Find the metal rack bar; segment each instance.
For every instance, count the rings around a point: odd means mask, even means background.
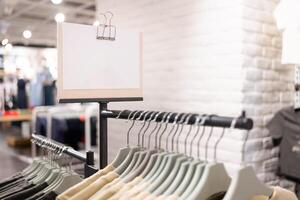
[[[100,102],[100,140],[99,142],[100,146],[100,150],[99,154],[100,168],[104,168],[107,164],[107,156],[108,158],[107,151],[107,118],[117,118],[124,119],[128,119],[131,112],[133,111],[125,110],[127,111],[113,110],[107,110],[107,102]],[[222,127],[226,128],[230,128],[234,119],[236,119],[235,129],[251,130],[253,127],[253,120],[245,117],[244,111],[239,118],[219,116],[215,115],[210,115],[205,121],[204,126]],[[197,118],[198,117],[202,117],[197,114],[195,114],[189,118],[188,124],[194,124]],[[156,122],[162,122],[163,117],[166,112],[162,112],[156,117]],[[178,113],[173,113],[170,117],[169,123],[173,123],[177,114]],[[134,117],[135,120],[138,119],[143,111],[135,111],[138,113]],[[181,113],[176,121],[180,121],[185,114]],[[151,116],[149,116],[142,120],[146,120]],[[153,110],[148,112],[154,112]]]
[[[99,158],[100,164],[99,162],[100,169],[103,169],[107,164],[107,153],[108,147],[107,125],[108,125],[107,118],[101,113],[107,111],[107,103],[100,103],[99,105],[99,109],[100,117],[99,115],[100,125],[100,132],[99,141],[100,149]]]
[[[204,126],[222,127],[227,128],[231,127],[232,121],[236,118],[232,117],[227,117],[214,115],[210,115],[205,121]],[[129,116],[132,111],[107,110],[106,110],[102,110],[101,113],[102,118],[115,118],[120,114],[119,118],[122,119],[128,119]],[[236,122],[235,129],[251,130],[253,127],[253,120],[248,118],[243,117],[239,117]],[[189,119],[188,124],[194,124],[196,120],[197,116],[201,119],[202,117],[197,114],[195,114]],[[163,112],[158,115],[156,122],[161,122],[162,119],[166,112]],[[177,114],[178,113],[173,113],[170,117],[169,123],[173,123]],[[136,111],[139,112],[135,115],[134,120],[138,119],[140,115],[143,111]],[[178,117],[177,121],[180,121],[183,114],[182,114]],[[142,120],[146,120],[150,118],[149,114],[148,116]]]
[[[81,161],[85,163],[85,177],[88,177],[98,171],[95,167],[94,169],[94,152],[90,151],[86,152],[86,156],[83,154],[75,150],[71,147],[67,147],[67,148],[64,148],[63,154],[64,153]],[[53,140],[40,135],[38,135],[32,134],[32,138],[36,140],[41,142],[46,141],[53,145],[55,145],[60,148],[66,147],[65,145],[62,144]],[[47,149],[47,147],[50,148],[50,146],[45,146]]]

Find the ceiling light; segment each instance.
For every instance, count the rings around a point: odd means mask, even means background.
[[[26,39],[30,39],[32,36],[32,32],[29,30],[25,30],[23,33],[23,37]]]
[[[13,47],[12,44],[9,43],[5,45],[5,50],[10,51],[11,51]]]
[[[59,23],[64,22],[65,18],[65,15],[62,13],[57,13],[55,17],[56,22]]]
[[[99,26],[100,24],[101,23],[97,20],[93,22],[93,26]]]
[[[6,38],[2,40],[2,44],[4,47],[7,43],[8,45],[9,40]]]
[[[61,4],[63,0],[51,0],[52,3],[58,5],[56,4]]]

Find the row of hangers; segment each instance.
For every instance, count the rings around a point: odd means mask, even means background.
[[[170,117],[176,113],[168,112],[138,111],[132,111],[129,115],[127,120],[132,122],[127,132],[127,146],[120,149],[117,155],[111,164],[113,166],[123,182],[128,183],[137,177],[142,177],[144,182],[150,183],[146,190],[155,196],[165,196],[177,194],[182,199],[199,199],[204,200],[215,194],[222,192],[227,192],[223,200],[248,200],[255,196],[261,195],[269,197],[273,194],[273,190],[258,180],[252,167],[245,167],[238,171],[237,175],[231,179],[227,173],[223,164],[216,161],[216,150],[225,133],[225,126],[221,135],[214,146],[214,160],[210,163],[207,158],[207,153],[208,143],[214,131],[212,126],[205,146],[206,151],[204,160],[199,159],[199,150],[200,142],[206,130],[205,121],[209,119],[212,115],[200,115],[188,113],[177,113],[169,131],[166,133]],[[137,134],[137,146],[129,146],[130,136],[135,124],[138,120],[142,121],[142,125]],[[185,133],[184,146],[184,154],[179,153],[179,137],[182,135],[184,126],[189,126],[189,130]],[[197,158],[192,157],[193,145],[196,141],[197,147]],[[231,124],[230,131],[234,129],[238,118],[235,118]],[[187,125],[191,117],[196,117],[195,123],[191,125]],[[154,148],[150,148],[151,136],[154,136]],[[165,148],[162,144],[162,139],[165,134],[166,142]],[[188,146],[187,142],[189,137],[191,137],[190,148],[188,154]],[[145,138],[149,131],[148,140],[148,146],[145,145]],[[161,122],[157,122],[158,115],[163,115]],[[151,124],[155,124],[153,130],[150,129]],[[119,118],[123,111],[116,117]],[[196,126],[196,132],[192,129]],[[97,199],[97,194],[95,197],[90,199]]]
[[[55,192],[56,194],[60,194],[74,185],[82,181],[80,175],[71,170],[72,158],[64,154],[68,147],[61,145],[55,143],[47,139],[35,138],[30,139],[34,145],[35,144],[41,148],[43,155],[39,158],[33,160],[32,164],[25,169],[21,172],[24,177],[29,180],[35,185],[38,185],[43,183],[47,183],[49,185],[41,192],[47,193],[51,191]],[[64,166],[61,165],[64,164]]]

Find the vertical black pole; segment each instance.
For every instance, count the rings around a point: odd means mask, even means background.
[[[100,149],[99,156],[100,165],[100,169],[102,169],[107,166],[107,159],[108,155],[107,153],[108,147],[107,140],[107,119],[106,117],[102,117],[101,113],[103,110],[107,110],[107,102],[100,102],[99,105],[99,111],[100,117],[99,115],[100,125],[100,134],[99,139]]]
[[[90,151],[89,151],[87,152],[86,153],[86,162],[84,166],[85,170],[85,174],[84,172],[85,178],[86,178],[94,174],[95,173],[93,170],[92,172],[90,167],[94,166],[94,152]]]

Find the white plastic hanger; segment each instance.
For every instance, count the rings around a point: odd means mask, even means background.
[[[182,132],[184,124],[185,125],[187,125],[190,119],[194,114],[187,114],[184,116],[182,116],[182,120],[179,122],[183,122],[184,120],[184,123],[182,123],[181,129],[178,135],[177,140],[177,154],[181,155],[180,156],[175,162],[174,166],[172,168],[170,172],[166,171],[166,173],[161,175],[155,182],[155,184],[154,184],[149,187],[149,191],[157,195],[161,194],[164,191],[170,186],[178,174],[179,171],[182,171],[181,168],[186,161],[188,161],[188,157],[186,155],[186,151],[184,155],[179,154],[179,143],[178,141]],[[187,139],[191,131],[192,126],[190,126],[190,128],[187,134],[186,133],[186,137]],[[181,174],[179,175],[184,175],[185,174]],[[185,165],[184,168],[186,168]],[[186,142],[185,145],[186,147]]]
[[[127,177],[124,178],[125,183],[126,182],[130,182],[128,181],[132,180],[139,175],[140,175],[147,165],[147,164],[150,160],[151,155],[152,155],[157,152],[158,152],[156,147],[154,150],[147,149],[145,152],[145,157],[144,159],[139,166],[135,168],[135,170],[131,172],[131,174]],[[145,126],[146,122],[145,120],[147,116],[147,114],[145,114],[144,120],[143,118],[144,123],[138,134],[138,147],[140,144],[140,135],[142,131]],[[163,117],[162,122],[164,122],[164,120],[167,115],[167,113],[165,113]],[[146,130],[144,131],[143,135],[145,134],[149,126],[148,126]],[[149,123],[152,118],[152,114],[149,119]],[[162,123],[161,123],[159,128],[158,131],[159,132]],[[144,146],[141,147],[144,148]]]
[[[221,163],[213,163],[207,165],[201,178],[199,183],[197,185],[194,190],[187,198],[192,199],[206,199],[210,197],[210,196],[219,192],[222,192],[227,191],[228,188],[231,180],[225,169],[224,165]],[[206,142],[206,146],[205,159],[207,162],[207,154],[209,141],[213,133],[213,128],[212,126],[210,133]],[[232,124],[232,128],[234,124],[235,126],[235,119]],[[182,199],[186,197],[181,197]]]
[[[265,185],[257,178],[255,173],[252,167],[250,165],[249,167],[242,168],[233,179],[230,185],[224,198],[224,200],[246,200],[250,199],[255,196],[262,195],[262,196],[271,197],[273,192],[273,190]]]
[[[273,190],[265,185],[259,180],[258,179],[252,167],[246,167],[240,170],[239,170],[237,174],[233,179],[224,198],[224,200],[246,200],[250,199],[255,196],[262,195],[262,196],[271,197]],[[243,145],[243,157],[242,162],[244,163],[245,146],[248,139],[248,136],[249,132],[247,132],[244,144]]]
[[[162,163],[160,167],[151,178],[152,182],[151,186],[149,188],[150,191],[152,191],[158,187],[172,171],[175,164],[175,163],[180,161],[179,159],[178,161],[176,160],[185,155],[177,153],[170,153],[165,157],[165,162]],[[183,124],[184,120],[191,114],[182,114],[181,118],[174,134],[172,138],[172,152],[174,151],[174,140],[178,131],[180,123],[183,127]],[[177,164],[178,168],[181,166]],[[177,122],[176,120],[175,124]],[[182,128],[181,131],[179,133],[182,131]]]
[[[64,173],[63,176],[62,180],[60,182],[56,184],[54,188],[51,190],[57,194],[61,194],[62,193],[74,185],[75,185],[83,180],[81,178],[78,174],[74,173],[72,173],[71,168],[71,162],[72,158],[70,158],[69,165],[69,170],[67,170],[67,173]],[[67,147],[66,146],[63,150],[63,151],[67,149]]]
[[[144,188],[139,187],[148,182],[149,182],[149,179],[153,178],[155,173],[159,168],[160,167],[162,162],[165,162],[164,156],[168,154],[167,153],[162,151],[158,151],[158,152],[151,155],[146,167],[144,168],[140,174],[140,178],[141,176],[143,178],[142,183],[144,184],[140,184],[133,187],[132,190],[135,194],[144,189]],[[142,136],[142,146],[144,146],[144,138],[148,129],[150,125],[150,122],[156,122],[158,117],[162,112],[155,112],[155,115],[152,121],[152,114],[148,122],[148,125]],[[155,131],[158,125],[158,123],[156,123],[156,125],[149,135],[149,141],[151,141],[151,133]],[[148,142],[148,150],[150,147],[150,142]]]
[[[205,123],[208,118],[208,116],[206,115],[202,115],[202,118],[200,123],[199,124],[200,118],[196,119],[198,125],[196,133],[193,138],[192,140],[192,144],[190,150],[190,155],[192,155],[192,147],[197,136],[199,135],[199,138],[197,142],[197,159],[193,162],[191,164],[189,168],[187,173],[182,182],[180,182],[174,193],[178,195],[179,196],[183,196],[185,197],[192,193],[194,189],[200,180],[202,176],[206,163],[203,163],[200,159],[200,143],[204,135],[205,131]],[[200,135],[198,134],[202,126],[204,127],[203,128]]]
[[[124,172],[131,162],[133,158],[135,152],[137,152],[141,150],[141,148],[139,147],[132,147],[134,148],[130,148],[130,150],[124,161],[119,165],[115,171],[119,174],[122,174]],[[128,119],[132,120],[132,123],[127,133],[127,147],[129,147],[129,138],[130,132],[133,127],[135,123],[135,121],[134,119],[136,115],[136,114],[140,113],[138,111],[134,111],[129,114]],[[133,115],[132,119],[131,117],[130,119],[132,113]]]
[[[129,154],[130,148],[128,145],[124,148],[121,148],[117,154],[115,158],[111,163],[111,165],[115,167],[115,168],[121,165],[121,164],[125,159],[128,154]],[[117,119],[119,119],[122,113],[128,110],[122,110],[118,115],[116,118]]]
[[[150,184],[145,188],[141,188],[140,189],[140,193],[142,189],[144,189],[144,191],[150,191],[155,189],[165,180],[166,176],[170,174],[172,171],[173,167],[176,162],[178,158],[183,157],[183,155],[182,154],[174,153],[163,153],[164,155],[160,163],[156,162],[153,169],[150,172],[145,178],[144,182],[148,182]],[[177,120],[180,115],[182,115],[180,122],[182,123],[184,120],[187,114],[177,114],[175,117],[174,123],[172,124],[177,124]],[[175,136],[177,131],[178,131],[178,125],[175,132],[175,133],[173,137]],[[137,197],[137,198],[141,198],[143,196],[139,196],[144,193],[141,193]],[[150,146],[150,142],[149,141],[148,146]],[[159,155],[157,161],[160,158]]]
[[[151,150],[150,155],[148,154],[146,155],[147,159],[149,156],[149,161],[146,161],[148,162],[141,164],[141,165],[136,173],[138,173],[141,177],[145,177],[151,170],[156,162],[156,160],[158,156],[161,152],[155,149],[156,150]],[[152,121],[155,122],[158,116],[157,114],[160,112],[153,112],[150,117],[147,121],[148,123],[146,128],[143,132],[142,137],[142,148],[144,148],[144,138],[148,129],[149,129],[150,125]],[[130,175],[132,176],[128,179],[132,179],[134,176],[135,175]],[[144,167],[140,167],[143,166],[146,164],[146,166]],[[153,116],[155,118],[152,120]]]
[[[123,178],[125,177],[136,169],[143,161],[146,156],[146,155],[148,151],[142,147],[141,150],[135,153],[133,159],[127,168],[121,175],[120,177]],[[144,116],[143,125],[139,131],[138,136],[138,142],[137,147],[141,147],[140,143],[140,139],[139,138],[141,132],[145,126],[146,123],[145,118],[148,111],[143,111],[139,116],[137,119],[137,121],[141,120],[142,116]]]

